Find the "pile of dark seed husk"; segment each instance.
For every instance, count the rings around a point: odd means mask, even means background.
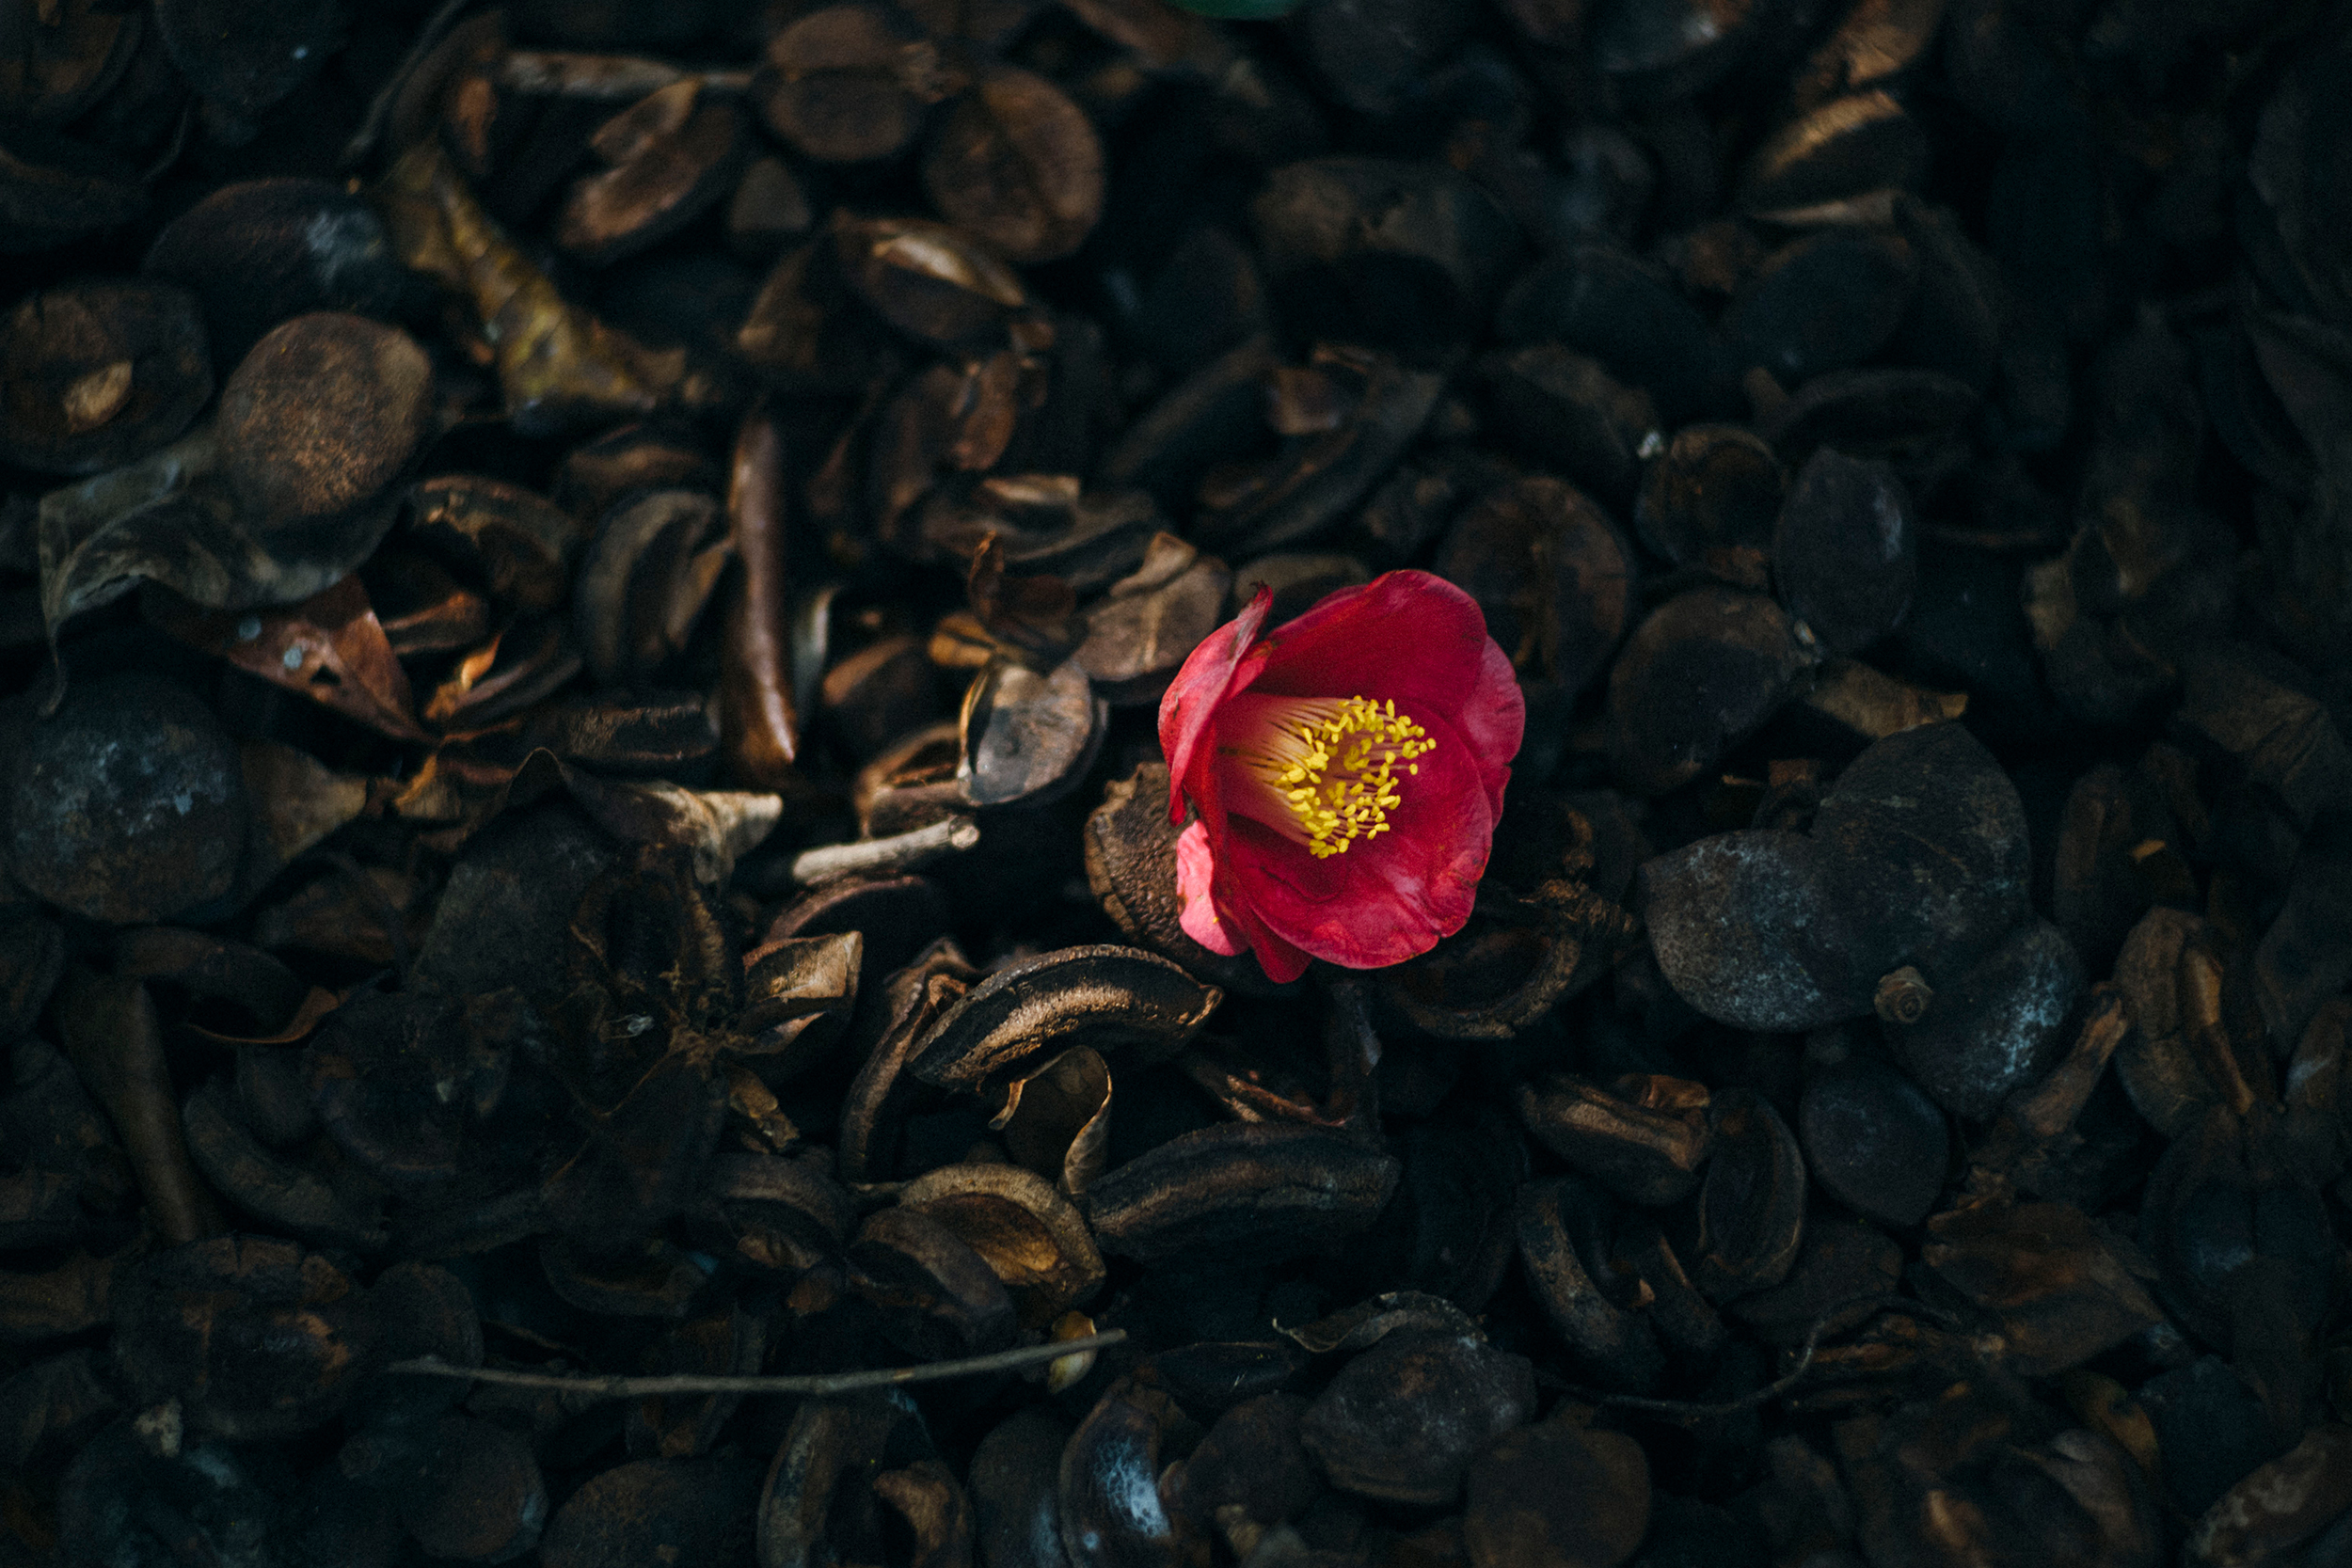
[[[1152,0],[0,0],[0,1568],[543,1562],[548,1568],[2325,1568],[2352,1550],[2352,8],[2339,0],[1308,0],[1282,22],[1213,22]],[[1182,933],[1155,706],[1176,667],[1264,584],[1275,617],[1407,565],[1468,591],[1520,677],[1529,721],[1474,916],[1422,958],[1279,984]],[[840,1375],[913,1366],[956,1375],[858,1391]]]

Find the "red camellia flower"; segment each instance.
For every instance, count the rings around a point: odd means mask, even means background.
[[[1158,734],[1171,771],[1171,819],[1196,814],[1178,840],[1177,869],[1183,929],[1205,946],[1228,957],[1248,946],[1274,980],[1295,979],[1313,958],[1354,969],[1386,966],[1421,954],[1462,927],[1470,913],[1524,725],[1524,703],[1508,658],[1488,636],[1478,606],[1456,587],[1425,572],[1404,570],[1327,595],[1297,619],[1265,633],[1272,594],[1263,587],[1241,616],[1210,635],[1189,657],[1161,703]]]

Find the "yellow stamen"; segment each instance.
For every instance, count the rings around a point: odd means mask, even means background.
[[[1229,803],[1235,810],[1303,845],[1318,859],[1344,853],[1357,839],[1370,839],[1391,828],[1387,814],[1400,805],[1402,779],[1418,773],[1417,759],[1435,749],[1436,742],[1391,700],[1383,704],[1358,695],[1342,700],[1245,695],[1232,699],[1220,729],[1228,741],[1219,751],[1243,764],[1241,770],[1256,786],[1232,790]]]

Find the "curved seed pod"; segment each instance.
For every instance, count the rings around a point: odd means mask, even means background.
[[[1028,297],[1017,275],[1000,260],[954,226],[906,217],[855,217],[845,214],[834,217],[831,226],[839,273],[851,290],[894,326],[914,338],[945,347],[1001,330],[1012,314],[1028,305]]]
[[[240,1441],[294,1435],[329,1419],[348,1400],[373,1366],[376,1323],[369,1303],[344,1273],[292,1243],[250,1237],[222,1236],[153,1256],[135,1266],[116,1286],[117,1361],[146,1401],[176,1398],[195,1429]]]
[[[493,594],[536,611],[553,611],[567,603],[572,565],[587,538],[580,523],[552,501],[518,486],[476,475],[462,474],[425,479],[410,488],[411,519],[408,536],[457,569],[483,582]]]
[[[2192,1129],[2221,1096],[2192,1041],[2195,1027],[2184,1000],[2183,957],[2207,927],[2201,916],[2161,905],[2147,911],[2127,935],[2114,968],[2115,982],[2123,991],[2133,1027],[2114,1055],[2117,1075],[2136,1111],[2167,1138],[2174,1140]]]
[[[2053,1375],[2114,1348],[2159,1321],[2163,1314],[2124,1259],[2083,1211],[2070,1205],[2036,1202],[2009,1206],[1987,1204],[1947,1211],[1931,1219],[1920,1260],[1968,1301],[1999,1319],[2003,1364],[2019,1376]],[[2145,1212],[2153,1214],[2165,1205],[2159,1178],[2153,1178]],[[2207,1257],[2237,1244],[2234,1237],[2216,1247],[2209,1236],[2198,1241]],[[2182,1321],[2198,1322],[2193,1306]],[[2165,1263],[2160,1246],[2149,1248]]]
[[[1786,1348],[1801,1345],[1816,1330],[1827,1336],[1843,1335],[1863,1324],[1896,1288],[1904,1266],[1901,1248],[1872,1227],[1847,1218],[1820,1218],[1808,1225],[1794,1265],[1779,1285],[1742,1296],[1728,1310],[1767,1343]]]
[[[169,442],[185,429],[211,396],[214,377],[197,297],[171,283],[92,281],[56,287],[24,298],[0,325],[0,377],[8,388],[0,404],[0,453],[12,463],[60,474],[88,474],[119,467]]]
[[[1912,303],[1919,266],[1910,244],[1899,235],[1851,226],[1829,226],[1796,241],[1768,258],[1726,312],[1722,325],[1747,363],[1761,365],[1784,386],[1794,386],[1826,371],[1851,367],[1874,356],[1895,334]]]
[[[732,1048],[739,1055],[757,1057],[762,1077],[772,1085],[818,1065],[832,1053],[855,1006],[864,960],[862,934],[854,930],[831,935],[781,939],[744,955],[746,1005],[734,1021],[734,1030],[747,1039]]]
[[[1223,619],[1233,575],[1224,562],[1168,533],[1155,534],[1145,562],[1132,575],[1116,582],[1086,614],[1087,632],[1075,657],[1104,696],[1121,706],[1156,702],[1185,657]]]
[[[1435,570],[1478,600],[1491,634],[1525,674],[1551,681],[1571,695],[1583,689],[1605,667],[1610,654],[1631,623],[1637,602],[1637,567],[1630,546],[1598,506],[1566,481],[1535,474],[1503,484],[1482,498],[1455,520],[1435,562]]]
[[[1786,124],[1755,151],[1740,178],[1740,204],[1750,213],[1802,210],[1869,191],[1917,184],[1925,173],[1929,152],[1925,133],[1890,92],[1874,89],[1835,98]]]
[[[834,1542],[858,1539],[862,1524],[869,1540],[880,1528],[870,1489],[873,1477],[933,1456],[920,1418],[902,1396],[875,1394],[847,1401],[811,1401],[797,1411],[761,1485],[756,1518],[757,1568],[822,1568],[840,1560]]]
[[[1729,1333],[1721,1316],[1692,1283],[1675,1249],[1660,1226],[1645,1219],[1630,1218],[1621,1230],[1612,1264],[1638,1280],[1637,1298],[1646,1292],[1645,1311],[1668,1351],[1701,1367],[1711,1365],[1729,1341]]]
[[[1724,391],[1734,383],[1727,354],[1704,315],[1672,281],[1644,261],[1613,246],[1586,244],[1557,253],[1527,269],[1510,288],[1496,317],[1497,334],[1508,343],[1557,342],[1598,359],[1615,380],[1648,392],[1670,427],[1725,403]]]
[[[1684,592],[1651,612],[1635,630],[1612,670],[1607,690],[1611,757],[1620,778],[1638,793],[1661,794],[1701,775],[1734,745],[1763,725],[1780,706],[1809,657],[1787,613],[1770,598],[1710,585]]]
[[[1648,1463],[1641,1444],[1629,1434],[1577,1426],[1556,1416],[1542,1424],[1508,1433],[1487,1449],[1471,1470],[1462,1528],[1464,1547],[1470,1568],[1505,1568],[1524,1562],[1573,1562],[1580,1568],[1613,1568],[1633,1557],[1650,1525],[1652,1492]]]
[[[69,967],[56,1011],[66,1053],[86,1086],[102,1101],[129,1156],[153,1227],[168,1242],[186,1243],[221,1231],[225,1223],[217,1203],[194,1168],[186,1149],[161,1026],[152,1000],[144,985],[104,977],[79,964]]]
[[[1633,516],[1641,540],[1678,565],[1707,561],[1713,551],[1769,550],[1788,482],[1771,448],[1744,426],[1698,423],[1677,431],[1664,451],[1645,468]]]
[[[1581,1252],[1580,1243],[1597,1242],[1605,1199],[1577,1179],[1557,1178],[1531,1183],[1521,1190],[1518,1219],[1519,1256],[1530,1285],[1553,1325],[1585,1372],[1610,1386],[1639,1392],[1654,1387],[1664,1371],[1664,1358],[1650,1323],[1622,1307],[1604,1294]]]
[[[150,40],[140,14],[111,11],[102,0],[74,0],[40,13],[40,25],[13,43],[14,55],[0,80],[13,121],[47,126],[65,125],[119,85],[134,54]]]
[[[1071,1433],[1065,1422],[1045,1408],[1030,1407],[1007,1419],[982,1439],[973,1456],[968,1480],[977,1511],[978,1546],[985,1568],[1067,1568],[1068,1559],[1061,1537],[1059,1485],[1060,1462]]]
[[[1528,1359],[1467,1336],[1407,1332],[1390,1336],[1348,1363],[1304,1413],[1299,1438],[1337,1487],[1357,1495],[1406,1505],[1441,1506],[1454,1499],[1479,1449],[1528,1420],[1536,1406],[1534,1370]]]
[[[1553,465],[1614,506],[1631,501],[1638,480],[1641,451],[1664,434],[1649,395],[1614,380],[1597,359],[1547,342],[1505,352],[1498,350],[1482,356],[1473,366],[1473,378],[1485,387],[1500,434],[1529,462]]]
[[[1369,332],[1390,340],[1379,346],[1439,352],[1471,336],[1526,254],[1514,226],[1498,202],[1474,182],[1441,163],[1346,156],[1304,159],[1274,170],[1249,207],[1273,293],[1302,331],[1361,342]]]
[[[998,67],[986,71],[955,106],[923,155],[920,173],[925,190],[942,214],[1012,261],[1025,264],[1058,260],[1078,249],[1102,214],[1106,186],[1104,147],[1087,114],[1050,80],[1017,67]]]
[[[908,967],[892,975],[883,988],[879,1035],[850,1088],[842,1109],[838,1155],[843,1179],[852,1181],[883,1180],[896,1173],[901,1121],[921,1086],[909,1069],[910,1056],[932,1024],[964,997],[977,974],[951,940],[943,937]]]
[[[1085,666],[1074,655],[1043,673],[1020,661],[999,657],[989,663],[968,687],[960,720],[959,784],[964,797],[974,805],[1041,804],[1066,794],[1080,783],[1103,743],[1109,715],[1108,702],[1094,693]]]
[[[633,1568],[649,1563],[700,1564],[724,1560],[755,1501],[761,1474],[755,1465],[732,1456],[701,1460],[648,1459],[622,1464],[591,1478],[557,1510],[540,1544],[539,1559],[546,1568]]]
[[[873,1479],[874,1495],[899,1518],[914,1542],[904,1560],[909,1568],[972,1568],[975,1527],[972,1502],[946,1465],[937,1459],[926,1459],[901,1469],[887,1471]]]
[[[1291,437],[1278,456],[1221,474],[1192,520],[1191,530],[1204,544],[1239,554],[1282,548],[1321,535],[1357,506],[1391,467],[1426,424],[1445,386],[1442,372],[1407,366],[1391,354],[1327,345],[1316,348],[1305,368],[1279,367],[1271,381],[1280,399],[1275,414],[1276,428]]]
[[[706,1192],[736,1236],[736,1250],[742,1258],[772,1268],[799,1272],[838,1257],[857,1216],[849,1193],[827,1173],[806,1161],[723,1151],[713,1158],[707,1169]]]
[[[1516,1094],[1520,1117],[1532,1133],[1554,1152],[1629,1203],[1658,1208],[1677,1201],[1699,1186],[1699,1171],[1712,1145],[1707,1116],[1708,1095],[1705,1085],[1669,1077],[1633,1075],[1618,1081],[1615,1093],[1565,1075],[1556,1075],[1541,1089],[1522,1084]]]
[[[585,1253],[561,1236],[545,1236],[538,1249],[539,1261],[548,1286],[563,1302],[587,1312],[625,1317],[683,1319],[709,1277],[687,1255],[664,1239],[655,1238],[618,1247],[601,1243],[595,1253]]]
[[[759,110],[768,126],[794,149],[821,163],[860,164],[890,157],[908,146],[921,129],[927,109],[949,88],[936,48],[915,36],[913,28],[893,8],[863,3],[830,6],[805,12],[770,40],[764,63],[753,81]]]
[[[1178,1540],[1158,1491],[1160,1440],[1183,1416],[1166,1393],[1138,1378],[1128,1377],[1111,1386],[1071,1437],[1061,1458],[1058,1485],[1062,1544],[1071,1568],[1174,1568],[1180,1560]]]
[[[2183,1554],[2185,1560],[2225,1566],[2298,1560],[2317,1563],[2341,1553],[2347,1532],[2340,1523],[2352,1508],[2352,1427],[2330,1425],[2315,1427],[2291,1450],[2265,1463],[2231,1488],[2199,1521]],[[2293,1550],[2317,1535],[2308,1555]],[[2146,1533],[2153,1521],[2138,1521]]]
[[[1219,1125],[1183,1134],[1108,1173],[1088,1189],[1086,1209],[1101,1245],[1110,1253],[1144,1260],[1250,1255],[1266,1261],[1315,1252],[1368,1227],[1388,1200],[1399,1177],[1400,1162],[1340,1135],[1309,1127],[1270,1123]]]
[[[736,184],[744,166],[747,127],[742,110],[705,93],[702,82],[689,77],[659,89],[605,123],[590,139],[590,147],[609,167],[574,182],[558,220],[557,244],[591,266],[602,266],[637,253],[675,232],[723,198]]]
[[[329,1185],[306,1168],[263,1148],[236,1119],[231,1109],[232,1092],[225,1081],[215,1078],[188,1097],[182,1110],[190,1158],[211,1184],[232,1202],[274,1227],[317,1243],[376,1250],[387,1244],[389,1237],[373,1218],[352,1212]]]
[[[745,420],[737,440],[727,503],[733,549],[741,565],[727,603],[724,655],[720,688],[722,744],[733,774],[749,788],[772,789],[784,784],[798,752],[798,719],[792,704],[790,650],[787,645],[782,437],[773,418],[757,412]]]
[[[1008,1085],[1009,1104],[990,1124],[1000,1132],[1013,1163],[1048,1180],[1066,1195],[1076,1197],[1101,1174],[1105,1164],[1114,1086],[1109,1068],[1098,1052],[1083,1048],[1064,1053],[1042,1070]]]
[[[899,1206],[943,1224],[982,1258],[1011,1294],[1025,1325],[1041,1328],[1092,1295],[1104,1279],[1102,1259],[1076,1209],[1041,1178],[1014,1164],[965,1164],[940,1167],[912,1180],[899,1194]]]
[[[1709,1298],[1720,1302],[1779,1283],[1792,1266],[1804,1234],[1806,1177],[1801,1148],[1774,1109],[1752,1090],[1734,1088],[1717,1097],[1711,1109],[1715,1147],[1696,1209],[1694,1238],[1686,1251],[1692,1279]]]
[[[1810,379],[1777,413],[1759,422],[1758,431],[1791,468],[1799,467],[1821,446],[1828,443],[1855,457],[1885,458],[1909,483],[1914,477],[1909,463],[1938,451],[1979,401],[1967,383],[1930,371],[1868,368],[1827,372]]]
[[[681,647],[717,578],[716,569],[732,555],[732,540],[715,546],[705,543],[718,523],[718,503],[703,493],[686,490],[660,490],[634,497],[603,519],[573,582],[573,624],[581,629],[583,651],[592,674],[605,684],[644,673]]]
[[[983,1354],[1008,1347],[1019,1327],[1010,1297],[989,1261],[946,1225],[914,1209],[883,1209],[867,1219],[849,1249],[856,1289],[881,1312],[882,1333],[907,1353],[928,1359]]]
[[[396,1488],[396,1506],[405,1529],[433,1557],[498,1564],[522,1555],[536,1544],[549,1511],[546,1487],[527,1435],[472,1416],[451,1415],[434,1423],[422,1443],[428,1457],[415,1484]]]
[[[910,1069],[925,1082],[971,1093],[988,1093],[1069,1050],[1133,1047],[1147,1059],[1166,1058],[1186,1043],[1222,999],[1222,990],[1200,983],[1169,960],[1137,949],[1101,944],[1067,948],[1006,967],[976,986],[932,1027],[910,1058]]]

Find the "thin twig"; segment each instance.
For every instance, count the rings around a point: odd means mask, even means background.
[[[691,70],[644,56],[516,49],[507,51],[499,66],[500,86],[523,94],[628,103],[690,78],[699,81],[706,92],[739,97],[749,93],[753,71],[741,69]]]
[[[1828,1321],[1816,1322],[1804,1343],[1795,1366],[1786,1375],[1737,1400],[1714,1404],[1617,1394],[1593,1393],[1592,1401],[1607,1407],[1644,1411],[1683,1418],[1719,1418],[1745,1413],[1793,1390],[1809,1370]]]
[[[981,832],[972,817],[957,816],[891,837],[809,848],[794,857],[789,866],[793,881],[804,886],[817,886],[865,873],[908,870],[947,854],[969,849],[978,843]]]
[[[1895,1295],[1844,1302],[1820,1316],[1809,1328],[1794,1366],[1780,1378],[1738,1399],[1717,1404],[1637,1396],[1563,1386],[1563,1391],[1577,1399],[1611,1408],[1643,1411],[1683,1419],[1721,1418],[1746,1413],[1791,1392],[1808,1372],[1823,1337],[1836,1321],[1858,1307],[1868,1306],[1863,1322],[1884,1311],[1901,1311],[1950,1326],[1950,1315],[1924,1302]],[[1859,1322],[1843,1326],[1860,1327]]]
[[[463,1380],[556,1391],[589,1400],[641,1399],[679,1395],[765,1394],[832,1397],[878,1388],[1011,1370],[1113,1346],[1127,1338],[1124,1329],[1109,1329],[1084,1338],[1046,1343],[962,1359],[910,1367],[819,1375],[702,1375],[602,1376],[592,1374],[555,1374],[456,1367],[431,1356],[394,1363],[385,1369],[387,1372]]]

